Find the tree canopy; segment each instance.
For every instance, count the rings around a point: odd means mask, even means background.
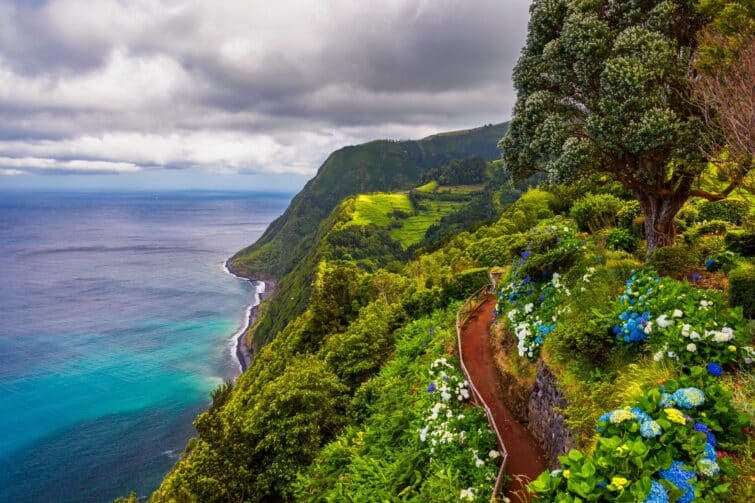
[[[702,139],[718,133],[706,126],[702,109],[692,100],[689,80],[697,44],[696,34],[710,21],[710,15],[698,10],[692,0],[538,0],[533,3],[526,45],[514,71],[514,81],[518,97],[509,131],[500,144],[507,169],[516,178],[522,179],[540,171],[553,182],[569,182],[591,172],[609,173],[635,194],[643,210],[648,251],[674,241],[674,217],[691,194],[712,198],[719,195],[698,193],[695,183],[707,166],[708,156],[700,146]]]

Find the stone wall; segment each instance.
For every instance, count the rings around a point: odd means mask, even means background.
[[[564,417],[560,411],[566,406],[567,402],[558,388],[558,382],[546,365],[541,361],[539,365],[534,386],[530,395],[528,409],[529,429],[541,443],[547,456],[551,460],[554,467],[558,465],[557,456],[564,454],[575,446],[573,432],[567,427]]]

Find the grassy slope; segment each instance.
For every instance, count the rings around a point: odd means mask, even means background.
[[[451,213],[464,204],[454,201],[427,201],[425,204],[426,208],[421,209],[416,215],[413,215],[403,221],[401,227],[396,228],[391,230],[391,236],[400,243],[404,249],[420,242],[424,237],[427,230],[434,224],[439,222],[442,217]]]
[[[442,217],[451,213],[462,206],[465,202],[427,199],[423,201],[421,207],[415,208],[407,193],[375,193],[373,194],[361,194],[354,198],[354,208],[350,221],[344,225],[349,226],[365,226],[373,224],[379,227],[389,227],[392,221],[400,222],[400,226],[392,228],[390,232],[391,238],[400,243],[403,249],[407,250],[411,246],[422,241],[428,228],[439,221]],[[392,214],[396,211],[407,213],[408,217],[395,218]],[[444,187],[444,193],[455,193],[454,187]],[[468,194],[467,187],[460,187],[460,194]]]
[[[378,193],[376,194],[361,194],[356,197],[354,207],[354,212],[351,220],[348,225],[365,225],[374,224],[383,227],[388,225],[391,218],[390,214],[395,211],[402,211],[410,214],[414,209],[408,195],[404,193]]]
[[[278,287],[273,297],[268,300],[251,335],[254,345],[258,347],[266,342],[306,307],[318,252],[317,248],[324,231],[323,222],[331,212],[344,198],[358,193],[409,189],[417,184],[423,172],[455,159],[479,155],[491,160],[500,156],[496,144],[505,133],[507,123],[475,129],[431,136],[417,141],[374,141],[361,145],[342,148],[329,156],[316,175],[292,201],[285,213],[273,222],[259,240],[232,257],[229,266],[234,272],[256,278],[278,280]]]

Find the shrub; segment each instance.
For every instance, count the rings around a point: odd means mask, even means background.
[[[699,219],[703,221],[718,220],[722,220],[740,225],[744,216],[747,215],[748,209],[746,203],[739,201],[725,200],[719,201],[707,201],[699,205]]]
[[[744,321],[738,311],[725,308],[722,292],[693,288],[687,282],[679,282],[667,277],[659,277],[652,270],[635,273],[626,283],[625,292],[619,299],[616,310],[617,323],[613,329],[618,339],[630,344],[647,341],[655,352],[654,358],[658,361],[669,358],[684,364],[701,364],[707,362],[715,362],[720,365],[735,364],[750,357],[746,346],[749,338],[744,327]]]
[[[579,226],[580,230],[593,232],[599,229],[616,225],[619,211],[624,207],[623,201],[613,195],[607,194],[597,194],[599,195],[588,194],[583,198],[575,202],[571,210],[570,214],[575,220]]]
[[[711,220],[699,224],[694,228],[694,232],[696,236],[705,235],[723,235],[728,231],[729,225],[726,221],[722,220]]]
[[[485,238],[471,243],[467,249],[467,251],[472,258],[478,262],[480,266],[489,267],[505,264],[511,256],[507,244],[510,239],[507,235],[495,238]]]
[[[706,235],[697,239],[692,247],[696,254],[703,258],[706,257],[711,257],[725,251],[725,244],[722,236],[710,235]]]
[[[626,228],[630,228],[635,218],[641,216],[640,206],[638,201],[634,200],[630,200],[628,201],[623,201],[623,205],[617,214],[617,222],[619,226]]]
[[[411,292],[407,292],[401,299],[401,304],[405,311],[413,318],[417,318],[428,315],[440,307],[444,304],[443,295],[443,290],[439,287],[433,287],[428,289]]]
[[[614,303],[613,296],[619,279],[612,277],[612,271],[602,268],[590,268],[582,280],[584,287],[574,288],[572,296],[566,298],[568,307],[562,321],[552,336],[548,339],[552,354],[561,362],[579,361],[590,365],[602,363],[615,339],[611,333]]]
[[[693,206],[687,205],[681,209],[678,213],[676,217],[677,223],[680,223],[686,228],[693,226],[697,222],[699,218],[699,213],[697,209]]]
[[[568,214],[575,201],[583,196],[583,188],[578,184],[571,184],[567,185],[563,184],[556,184],[548,186],[548,191],[554,195],[549,208],[556,214]]]
[[[456,275],[444,288],[445,300],[463,300],[480,288],[489,283],[488,268],[476,268],[464,271]]]
[[[751,263],[745,263],[730,272],[728,277],[729,281],[729,301],[732,306],[741,306],[743,310],[743,314],[748,318],[755,318],[755,266]]]
[[[520,255],[513,267],[512,272],[519,280],[528,276],[534,279],[549,277],[555,272],[563,273],[570,269],[583,256],[585,245],[584,241],[576,236],[573,228],[565,224],[559,217],[531,229],[524,237],[524,248],[521,241],[511,242],[511,252]]]
[[[737,255],[729,251],[722,251],[724,252],[717,253],[713,255],[705,261],[704,266],[710,271],[718,271],[720,270],[728,273],[737,263]]]
[[[540,189],[530,189],[524,194],[507,210],[506,215],[516,226],[518,230],[523,231],[535,226],[539,220],[554,216],[549,208],[551,203],[555,198],[553,195]]]
[[[725,245],[728,250],[746,257],[752,257],[755,253],[755,232],[747,231],[734,230],[727,233],[725,237]]]
[[[622,228],[616,228],[611,230],[607,240],[608,245],[615,250],[622,250],[630,253],[636,250],[637,246],[637,238],[630,230]]]
[[[717,455],[716,448],[720,444],[727,445],[731,441],[743,441],[742,429],[747,423],[746,418],[737,414],[732,405],[732,395],[717,382],[717,378],[709,375],[701,365],[690,369],[689,375],[665,381],[662,386],[649,389],[635,404],[604,413],[598,420],[599,439],[594,451],[586,456],[576,449],[559,458],[561,469],[543,472],[529,487],[535,494],[535,501],[561,502],[588,501],[657,502],[728,501],[729,484],[721,483],[722,475],[733,476],[737,474],[728,458]]]
[[[497,221],[491,225],[486,228],[480,228],[483,229],[487,229],[487,237],[495,237],[512,234],[516,232],[517,228],[513,222],[507,218],[502,217]]]
[[[694,249],[683,243],[677,243],[677,244],[656,249],[649,255],[649,263],[663,274],[675,274],[683,272],[689,265],[701,263],[701,258],[698,253]]]

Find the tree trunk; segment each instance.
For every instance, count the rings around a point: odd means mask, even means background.
[[[685,197],[677,197],[669,199],[664,199],[656,197],[652,195],[638,193],[635,194],[640,203],[641,210],[644,217],[644,225],[647,244],[646,252],[648,255],[655,249],[673,244],[676,237],[676,230],[674,220],[676,215],[683,205],[687,198]]]

